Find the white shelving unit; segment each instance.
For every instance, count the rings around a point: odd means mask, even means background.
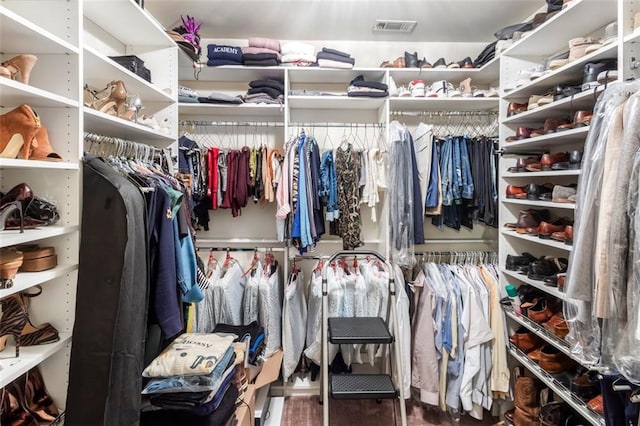
[[[38,57],[28,84],[0,77],[0,114],[4,114],[23,104],[29,105],[38,115],[46,128],[53,149],[64,158],[61,162],[37,161],[25,159],[0,159],[0,189],[4,192],[23,182],[27,183],[36,195],[53,202],[58,208],[61,218],[57,224],[36,229],[28,229],[23,233],[11,230],[0,231],[0,247],[7,247],[26,243],[54,247],[58,258],[58,265],[50,270],[30,273],[18,272],[11,288],[0,290],[0,299],[42,284],[43,292],[28,306],[29,317],[36,326],[45,322],[51,323],[59,332],[60,340],[53,344],[20,347],[20,357],[13,357],[15,347],[12,338],[0,356],[0,388],[4,386],[36,366],[40,367],[48,390],[58,407],[64,410],[67,390],[71,333],[73,328],[78,259],[81,178],[79,165],[82,149],[81,74],[82,50],[79,44],[81,37],[81,0],[54,0],[43,2],[7,0],[3,2],[0,11],[0,62],[21,54],[32,54]]]
[[[551,239],[544,239],[537,236],[526,234],[520,234],[515,231],[511,230],[502,230],[501,235],[511,238],[522,240],[539,245],[551,247],[564,251],[569,252],[573,250],[573,246],[565,244],[562,242]]]
[[[390,108],[394,111],[412,112],[429,111],[470,111],[497,110],[499,105],[499,97],[491,97],[485,98],[481,97],[471,98],[458,97],[450,98],[430,98],[426,97],[422,98],[402,98],[392,98],[389,100]]]
[[[509,204],[517,204],[530,206],[538,208],[553,208],[564,209],[575,210],[575,204],[569,203],[560,203],[556,202],[542,201],[522,199],[509,199],[505,198],[500,201]]]

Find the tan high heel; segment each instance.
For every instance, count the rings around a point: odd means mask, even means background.
[[[17,56],[6,61],[2,62],[2,67],[5,67],[10,73],[12,79],[17,80],[25,84],[29,84],[29,80],[30,74],[38,58],[34,55],[28,54],[22,54]],[[20,78],[17,77],[19,73]]]
[[[11,73],[8,68],[1,66],[0,67],[0,77],[3,77],[11,79],[12,76]]]

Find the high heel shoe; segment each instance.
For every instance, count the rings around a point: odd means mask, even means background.
[[[38,115],[30,106],[23,104],[5,113],[0,115],[0,157],[5,158],[11,158],[28,159],[32,146],[33,141],[37,132],[41,125],[40,119]]]
[[[34,55],[28,54],[22,54],[1,63],[1,65],[9,71],[12,79],[17,80],[25,84],[29,84],[29,80],[30,74],[38,58]]]
[[[21,333],[27,323],[28,315],[26,311],[18,301],[19,296],[16,294],[0,299],[0,305],[2,308],[2,316],[0,319],[0,352],[4,351],[9,336],[13,336],[15,341],[15,357],[19,357],[19,352],[21,341]]]
[[[15,211],[19,211],[20,223],[20,233],[24,233],[24,216],[22,208],[23,208],[21,201],[15,201],[7,204],[0,208],[0,226],[2,226],[2,230],[7,229],[7,223]]]
[[[7,280],[11,280],[15,278],[19,269],[23,264],[24,260],[24,256],[22,252],[11,248],[2,248],[0,251],[0,278]]]
[[[98,91],[94,91],[86,87],[84,103],[90,103],[91,108],[104,112],[111,115],[121,116],[126,112],[123,108],[127,99],[127,92],[123,81],[112,81],[102,90]]]
[[[47,391],[42,375],[38,367],[35,367],[27,372],[24,385],[24,402],[29,412],[40,422],[50,424],[58,417],[60,413],[53,400]]]
[[[1,408],[0,413],[0,424],[12,426],[38,426],[38,422],[25,406],[22,390],[14,383],[11,383],[2,389],[2,398],[0,404]]]
[[[21,346],[31,346],[47,344],[56,342],[60,340],[58,330],[49,323],[44,323],[37,326],[33,325],[28,315],[29,299],[37,296],[42,293],[42,287],[38,285],[34,287],[39,291],[36,293],[29,293],[25,291],[21,292],[15,301],[20,304],[22,309],[27,312],[26,323],[21,333]]]

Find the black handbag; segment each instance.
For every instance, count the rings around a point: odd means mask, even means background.
[[[109,58],[117,63],[124,68],[132,72],[147,81],[151,83],[151,74],[149,69],[144,66],[144,61],[134,55],[126,55],[124,56],[110,56]]]

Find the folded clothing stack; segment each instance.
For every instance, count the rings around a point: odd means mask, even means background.
[[[207,55],[208,59],[207,64],[209,66],[238,65],[243,65],[243,55],[242,50],[240,47],[225,45],[208,44],[207,49]]]
[[[247,92],[245,99],[246,103],[284,104],[284,86],[282,82],[275,80],[266,79],[262,80],[254,80],[249,83],[250,88]]]
[[[350,97],[386,97],[389,95],[387,84],[373,81],[365,81],[363,76],[359,74],[355,79],[351,81],[346,93]]]
[[[287,65],[304,66],[309,66],[315,64],[316,62],[315,48],[310,44],[299,42],[287,42],[282,45],[282,63]]]
[[[188,87],[183,86],[179,86],[178,91],[179,103],[199,103],[198,98],[201,95],[196,91]]]
[[[263,354],[266,344],[264,328],[257,323],[257,321],[254,321],[249,324],[237,326],[226,324],[217,324],[214,330],[214,333],[231,333],[237,335],[235,342],[241,342],[248,338],[249,340],[249,348],[247,357],[249,364],[256,365],[257,361],[259,355]]]
[[[352,69],[355,64],[355,60],[350,54],[333,49],[323,47],[322,51],[318,52],[317,57],[317,62],[319,67],[324,68],[333,68]]]
[[[248,66],[276,66],[280,64],[281,59],[280,46],[280,41],[266,38],[253,37],[248,39],[249,47],[242,47],[243,59],[244,64]]]
[[[222,104],[226,104],[237,105],[244,103],[244,101],[241,95],[234,96],[218,92],[212,92],[206,97],[198,97],[197,100],[200,103]]]

